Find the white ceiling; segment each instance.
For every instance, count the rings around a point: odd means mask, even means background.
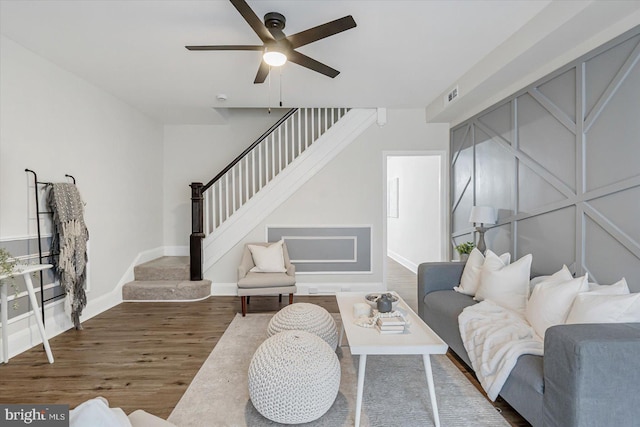
[[[205,44],[261,44],[258,38],[229,1],[96,1],[27,1],[1,0],[0,5],[0,29],[2,34],[41,56],[101,88],[164,123],[214,123],[221,118],[211,108],[265,107],[278,105],[280,74],[272,71],[271,84],[254,85],[253,81],[260,59],[260,52],[189,52],[183,46]],[[281,68],[283,106],[425,107],[548,5],[551,1],[481,1],[477,0],[443,1],[380,1],[247,0],[259,17],[270,11],[280,12],[287,17],[286,34],[291,34],[351,14],[357,23],[356,28],[300,48],[301,52],[341,71],[339,76],[332,79],[290,63]],[[215,99],[221,92],[229,98],[223,103]]]

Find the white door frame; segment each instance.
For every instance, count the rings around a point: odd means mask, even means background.
[[[449,219],[448,213],[449,199],[449,169],[447,160],[448,156],[446,150],[401,150],[397,151],[382,151],[382,157],[383,169],[382,180],[383,202],[381,207],[383,211],[382,240],[382,255],[383,265],[382,272],[383,276],[382,280],[384,288],[387,289],[387,269],[385,260],[387,255],[387,185],[388,180],[387,173],[387,165],[388,157],[405,156],[439,156],[440,160],[440,198],[441,220],[440,252],[441,260],[444,261],[448,259]]]

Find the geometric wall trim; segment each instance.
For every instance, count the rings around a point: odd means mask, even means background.
[[[267,241],[274,242],[282,239],[286,243],[291,262],[296,266],[296,274],[354,274],[371,273],[372,255],[371,241],[372,229],[371,225],[357,226],[277,226],[267,225]]]
[[[468,220],[472,205],[492,206],[498,210],[498,221],[485,235],[488,247],[495,251],[510,252],[514,258],[533,253],[532,271],[536,274],[552,273],[566,263],[578,276],[588,272],[591,280],[609,284],[625,276],[631,289],[640,292],[640,25],[626,33],[570,63],[455,127],[450,131],[451,159],[451,237],[453,245],[473,238],[474,231]]]

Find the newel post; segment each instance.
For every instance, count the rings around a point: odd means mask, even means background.
[[[190,237],[190,279],[193,281],[202,280],[202,241],[204,237],[203,222],[203,197],[202,192],[203,184],[199,182],[190,183],[191,191],[192,209],[192,231]]]

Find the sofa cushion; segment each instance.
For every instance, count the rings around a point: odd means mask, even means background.
[[[458,317],[464,308],[476,304],[472,297],[470,296],[448,290],[431,292],[424,297],[424,320],[449,346],[464,362],[471,366],[471,364],[461,339],[458,324]]]
[[[296,282],[294,276],[290,276],[284,273],[252,273],[250,272],[243,278],[238,281],[237,286],[240,288],[264,288],[284,286],[293,286]]]
[[[544,386],[543,357],[532,355],[522,355],[519,358],[509,377],[505,383],[499,395],[505,400],[533,425],[542,425],[543,398]]]

